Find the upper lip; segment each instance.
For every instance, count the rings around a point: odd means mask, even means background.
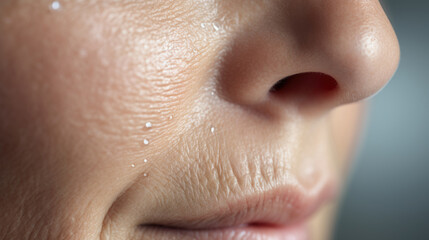
[[[191,230],[214,229],[234,227],[246,225],[283,226],[292,225],[304,220],[310,216],[325,202],[333,196],[336,191],[333,180],[327,177],[318,182],[318,184],[310,189],[307,189],[295,181],[287,185],[281,186],[263,191],[259,193],[251,194],[221,203],[214,205],[210,204],[196,215],[190,216],[184,219],[167,221],[156,225],[164,227],[186,229]]]

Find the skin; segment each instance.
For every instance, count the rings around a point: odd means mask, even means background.
[[[189,222],[194,213],[221,206],[227,200],[261,192],[294,179],[304,192],[309,192],[322,183],[333,189],[340,188],[362,123],[365,106],[361,101],[379,91],[391,78],[400,59],[397,39],[378,1],[371,0],[277,1],[214,0],[148,1],[133,0],[121,1],[63,1],[58,11],[50,9],[50,0],[2,0],[0,4],[0,210],[0,239],[157,239],[139,225],[151,224],[180,225],[179,222]],[[304,72],[320,72],[332,77],[338,85],[334,91],[320,90],[315,79],[289,93],[269,91],[282,78]],[[314,214],[311,221],[312,239],[322,239],[328,236],[335,203]],[[144,127],[147,122],[153,123],[151,128]],[[318,94],[304,89],[315,88]]]

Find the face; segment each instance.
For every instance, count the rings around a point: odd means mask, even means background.
[[[0,148],[0,237],[8,239],[248,239],[322,239],[327,236],[333,207],[329,204],[338,193],[362,119],[364,104],[359,101],[376,93],[388,82],[397,67],[399,52],[396,37],[378,1],[372,0],[283,1],[279,0],[251,1],[238,0],[104,1],[2,0],[0,4]]]

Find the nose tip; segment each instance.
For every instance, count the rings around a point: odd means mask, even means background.
[[[225,59],[221,73],[220,87],[221,93],[230,100],[240,104],[260,106],[262,102],[266,103],[275,90],[282,95],[280,99],[284,99],[286,105],[296,105],[304,102],[313,108],[318,106],[329,109],[339,105],[356,101],[366,98],[378,92],[392,77],[397,67],[399,60],[399,45],[392,27],[379,2],[371,0],[359,1],[329,0],[325,1],[295,1],[282,8],[278,8],[282,13],[262,21],[258,27],[245,31],[235,39]],[[320,98],[320,93],[330,91],[326,98]],[[292,80],[288,84],[282,84],[286,80]],[[313,89],[310,91],[303,91],[303,89]]]
[[[357,101],[368,97],[376,93],[386,85],[395,72],[399,62],[399,45],[393,29],[379,2],[371,0],[365,1],[335,1],[336,4],[329,4],[325,5],[322,20],[324,28],[322,35],[316,36],[320,42],[320,48],[323,53],[326,71],[334,77],[338,82],[339,88],[337,105]]]

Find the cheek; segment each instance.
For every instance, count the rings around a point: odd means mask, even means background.
[[[152,146],[160,146],[169,140],[176,130],[175,123],[182,113],[186,111],[187,101],[193,101],[190,96],[196,95],[195,90],[200,88],[205,69],[203,45],[198,42],[198,36],[193,36],[183,27],[174,26],[175,22],[165,21],[164,25],[158,21],[157,29],[150,31],[144,19],[136,20],[138,16],[142,17],[145,13],[126,11],[119,6],[114,6],[106,10],[100,11],[88,9],[79,12],[79,18],[73,10],[62,13],[60,17],[54,14],[29,17],[15,16],[20,26],[9,25],[5,32],[14,33],[5,40],[3,52],[7,55],[11,66],[4,66],[4,94],[9,103],[16,105],[9,107],[18,114],[17,118],[31,119],[38,122],[38,128],[45,128],[56,132],[65,139],[73,136],[94,142],[96,146],[103,147],[105,151],[121,148],[125,152],[132,150],[158,151]],[[36,18],[40,19],[40,24],[34,27],[31,21]],[[175,33],[169,28],[180,29],[181,33]],[[11,31],[14,27],[25,31]]]
[[[27,192],[33,205],[45,206],[49,200],[51,208],[43,212],[48,218],[58,218],[58,213],[62,214],[63,222],[72,224],[72,219],[85,218],[89,222],[98,223],[111,203],[126,185],[149,167],[151,162],[157,162],[156,153],[161,152],[173,142],[181,129],[178,121],[187,110],[187,104],[200,86],[207,64],[204,60],[209,53],[202,50],[205,43],[182,27],[173,27],[183,32],[177,34],[168,28],[173,22],[165,22],[165,26],[157,26],[154,32],[147,31],[147,22],[135,20],[136,16],[132,14],[121,14],[121,7],[104,10],[79,9],[79,18],[73,10],[56,15],[46,15],[44,10],[23,9],[18,13],[10,13],[10,25],[1,25],[2,31],[11,34],[1,40],[0,51],[2,55],[0,67],[1,88],[0,117],[2,169],[6,169],[10,174],[4,173],[2,179],[14,180],[13,176],[27,176],[19,186],[28,188],[17,192]],[[50,192],[35,202],[38,192]],[[33,20],[37,18],[40,24],[34,27]],[[82,209],[82,204],[89,204],[87,209]]]

